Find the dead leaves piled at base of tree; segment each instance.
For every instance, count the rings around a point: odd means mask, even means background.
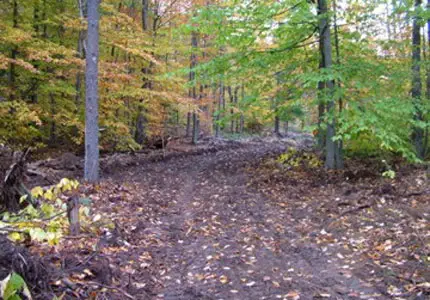
[[[276,159],[270,159],[261,164],[256,173],[254,169],[252,184],[267,195],[275,204],[289,212],[296,222],[296,228],[301,232],[303,240],[321,247],[323,251],[329,253],[328,257],[340,263],[347,276],[358,276],[367,284],[378,287],[380,295],[396,299],[424,299],[430,295],[430,209],[429,180],[423,167],[398,166],[396,179],[388,179],[381,176],[381,164],[374,161],[348,161],[346,171],[328,172],[314,163],[302,163],[300,159],[313,160],[315,156],[311,153],[304,154],[290,151]]]

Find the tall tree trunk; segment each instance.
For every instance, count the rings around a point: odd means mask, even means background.
[[[192,50],[190,58],[190,69],[189,80],[192,86],[190,89],[189,94],[190,98],[192,98],[196,101],[198,100],[197,96],[196,85],[196,77],[195,68],[197,65],[197,57],[196,52],[198,45],[198,41],[197,32],[193,31],[191,34],[191,46]],[[197,109],[194,108],[192,118],[192,144],[197,144],[199,136],[199,118]]]
[[[333,1],[334,23],[335,45],[336,61],[336,65],[340,66],[340,54],[339,39],[339,35],[337,21],[337,4],[336,0]],[[339,169],[343,169],[344,165],[343,152],[343,142],[342,140],[338,140],[337,142],[336,140],[336,168]],[[339,116],[342,112],[343,108],[343,101],[342,97],[339,97],[338,101],[339,107]],[[341,83],[339,79],[337,82],[337,86],[340,91],[341,89]]]
[[[336,169],[336,144],[333,140],[335,136],[335,102],[333,98],[334,96],[334,84],[333,80],[327,80],[325,83],[324,95],[328,98],[326,110],[327,110],[327,115],[326,148],[326,152],[325,167],[328,169]],[[323,58],[323,68],[331,69],[332,65],[332,56],[331,37],[329,20],[327,4],[327,0],[318,0],[318,13],[320,17],[319,22],[319,33],[321,41],[321,54]]]
[[[415,0],[415,10],[416,14],[413,19],[412,38],[412,85],[411,94],[415,109],[414,120],[418,122],[423,121],[423,112],[421,106],[422,87],[421,76],[421,70],[420,66],[421,60],[421,48],[420,19],[417,14],[422,3],[422,0]],[[418,126],[414,126],[413,131],[412,137],[415,147],[417,156],[422,159],[424,156],[425,149],[424,148],[424,130]]]
[[[317,132],[316,136],[318,149],[322,151],[325,151],[325,139],[326,133],[324,129],[323,131],[323,126],[325,114],[325,107],[324,100],[325,82],[323,81],[319,81],[318,84],[318,95],[317,93],[318,101],[318,115]],[[320,56],[319,67],[321,70],[324,66],[323,46],[322,42],[323,40],[320,36],[319,41],[319,46]]]
[[[98,111],[98,70],[99,48],[99,0],[88,0],[88,31],[86,65],[86,113],[85,136],[85,180],[92,183],[99,181],[99,153],[98,142],[99,138]]]

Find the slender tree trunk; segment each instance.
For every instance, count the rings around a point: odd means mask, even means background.
[[[240,118],[239,133],[243,133],[245,119],[244,121],[244,115],[242,111],[241,110]],[[241,92],[241,96],[243,102],[245,98],[245,88],[243,84],[242,83]]]
[[[192,114],[189,110],[189,112],[187,112],[187,120],[186,129],[186,133],[185,137],[189,137],[190,136],[191,126]]]
[[[280,120],[278,115],[275,115],[274,126],[274,131],[277,136],[281,136],[280,129]],[[278,113],[276,112],[275,112],[276,114]]]
[[[325,87],[325,81],[318,81],[318,90],[317,94],[318,100],[318,117],[317,132],[316,137],[317,141],[318,149],[325,152],[325,140],[326,132],[323,128],[324,119],[325,115],[325,101],[324,97]],[[320,56],[319,67],[321,70],[324,66],[324,61],[322,37],[320,35],[319,42],[319,46]],[[320,15],[320,12],[317,13]]]
[[[189,96],[196,101],[198,100],[197,96],[196,85],[196,77],[195,68],[197,65],[197,57],[196,52],[198,45],[198,41],[197,32],[193,31],[191,34],[191,42],[192,52],[190,58],[190,70],[189,79],[192,86],[189,92]],[[199,118],[197,109],[194,108],[192,118],[192,144],[196,145],[199,137]]]
[[[335,45],[336,61],[336,65],[340,66],[340,56],[339,37],[337,21],[337,4],[336,0],[333,1],[334,23]],[[343,142],[342,140],[338,140],[337,142],[336,140],[336,168],[339,169],[343,169],[344,167],[343,150]],[[338,101],[339,107],[339,116],[342,112],[343,108],[343,100],[340,96]],[[340,91],[341,89],[341,83],[339,79],[337,82],[337,86]]]
[[[220,114],[222,106],[222,104],[224,101],[224,85],[222,81],[220,83],[219,92],[218,111],[216,116],[215,131],[215,135],[217,138],[220,137],[220,118],[221,118]]]
[[[237,86],[234,91],[234,105],[237,110],[238,108],[239,98],[238,94],[241,87],[239,86]],[[232,129],[237,133],[239,133],[240,123],[239,125],[240,120],[235,116],[234,118],[236,126],[235,129]]]
[[[86,113],[85,136],[85,180],[93,183],[99,181],[99,150],[98,145],[99,135],[98,116],[98,70],[99,48],[99,0],[88,0],[88,37],[86,61]]]
[[[325,83],[324,93],[327,98],[327,115],[326,148],[326,152],[325,167],[328,169],[336,169],[336,143],[334,142],[336,122],[335,121],[335,103],[333,98],[334,94],[334,84],[333,80],[327,80]],[[320,17],[319,22],[319,32],[321,41],[323,62],[323,67],[329,69],[332,67],[332,56],[331,37],[329,19],[328,15],[327,0],[318,0],[318,13]]]
[[[414,120],[418,122],[423,121],[423,112],[421,106],[422,87],[421,76],[421,70],[420,66],[421,62],[421,48],[420,19],[418,15],[415,15],[413,20],[412,39],[412,85],[411,94],[415,109]],[[412,137],[415,147],[417,156],[422,159],[424,156],[425,149],[424,148],[424,130],[418,126],[414,126],[413,131]],[[422,4],[422,0],[415,0],[415,12],[418,12],[418,10]]]
[[[231,108],[230,111],[230,119],[231,117],[230,124],[230,133],[234,133],[234,121],[233,119],[234,111],[233,107],[234,103],[234,97],[233,92],[231,86],[227,86],[227,92],[229,96]]]
[[[151,0],[142,0],[142,27],[143,31],[147,31],[149,28],[149,1]]]

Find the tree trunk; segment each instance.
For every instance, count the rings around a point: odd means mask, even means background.
[[[86,112],[85,135],[85,180],[92,183],[99,181],[99,153],[98,142],[99,138],[98,113],[98,70],[99,48],[99,0],[88,0],[88,33],[86,63]]]
[[[337,164],[336,161],[336,144],[333,140],[335,136],[335,103],[333,98],[334,96],[334,84],[333,80],[327,80],[325,83],[324,93],[327,98],[327,113],[328,117],[327,120],[326,143],[326,152],[325,167],[328,169],[335,169]],[[331,69],[332,65],[332,53],[330,27],[327,4],[327,0],[318,0],[318,15],[320,16],[319,23],[319,30],[321,50],[321,54],[323,58],[323,68]]]
[[[280,129],[280,120],[278,115],[275,116],[274,125],[274,131],[277,136],[281,136]],[[278,113],[276,112],[275,112],[276,114]]]
[[[413,20],[412,37],[412,85],[411,94],[415,109],[414,120],[419,122],[423,120],[423,112],[421,106],[422,87],[421,76],[421,70],[420,66],[421,60],[421,48],[420,19],[418,15],[415,15]],[[418,158],[424,158],[424,130],[418,126],[414,126],[413,131],[412,137],[415,147]],[[422,2],[422,0],[415,0],[415,11],[417,14]]]
[[[196,52],[198,45],[198,41],[197,32],[193,31],[191,34],[191,42],[192,52],[190,58],[190,69],[189,80],[192,86],[189,92],[189,96],[196,101],[198,100],[197,96],[196,85],[196,74],[194,69],[197,65],[197,57]],[[199,118],[197,109],[194,109],[193,113],[192,122],[192,144],[197,145],[199,128],[198,129],[199,122]]]
[[[149,28],[149,1],[151,0],[142,0],[142,27],[143,31],[147,31]]]
[[[137,117],[136,122],[135,140],[138,144],[142,145],[145,141],[146,137],[144,133],[145,131],[144,125],[146,121],[145,118],[142,106],[140,105],[139,105]]]
[[[220,88],[218,106],[218,111],[216,116],[215,131],[215,135],[216,137],[220,137],[220,118],[221,118],[220,114],[222,106],[222,104],[224,101],[224,86],[222,80],[220,83]]]
[[[192,140],[192,144],[196,145],[198,141],[199,137],[199,126],[200,122],[198,116],[198,115],[195,111],[193,114],[193,125]]]
[[[192,113],[189,111],[187,114],[187,120],[186,129],[186,133],[185,137],[189,137],[190,136],[191,126]]]
[[[336,61],[336,63],[339,67],[340,63],[340,57],[339,38],[337,22],[337,3],[335,0],[333,1],[334,23],[335,45]],[[343,169],[344,167],[343,150],[343,142],[342,140],[338,140],[337,142],[336,140],[336,168],[339,169]],[[343,109],[343,102],[342,97],[339,97],[338,103],[339,107],[339,114],[341,114]],[[339,79],[337,82],[337,86],[340,91],[341,89],[341,83]]]
[[[231,117],[230,124],[230,133],[234,133],[234,111],[233,107],[234,103],[234,95],[231,86],[228,86],[227,89],[229,95],[231,108],[230,111],[230,119]]]
[[[244,117],[242,110],[240,116],[239,133],[243,133],[244,125],[244,120],[245,122]],[[241,96],[243,102],[245,98],[245,88],[243,84],[241,87]]]

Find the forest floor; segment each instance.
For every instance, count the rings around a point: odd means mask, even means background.
[[[102,219],[115,224],[115,230],[100,225],[99,235],[85,234],[75,239],[67,239],[56,251],[63,267],[75,270],[57,285],[69,298],[118,299],[401,299],[428,299],[430,294],[429,241],[430,195],[424,169],[411,167],[399,168],[396,179],[383,179],[375,162],[347,162],[346,171],[329,173],[321,167],[300,163],[296,167],[278,163],[275,159],[291,146],[305,152],[310,138],[297,136],[295,140],[270,138],[249,140],[244,142],[226,141],[220,147],[215,141],[203,142],[201,146],[172,145],[168,153],[138,155],[120,154],[103,161],[103,181],[99,186],[85,186],[81,192],[92,199],[94,214],[101,214]]]

